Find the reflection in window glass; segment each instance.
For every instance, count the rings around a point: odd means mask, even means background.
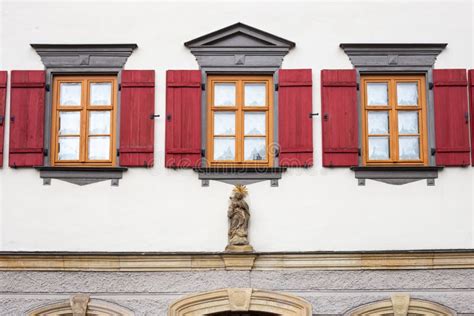
[[[388,160],[390,155],[389,150],[389,137],[369,137],[368,143],[369,155],[369,159],[372,160]]]
[[[234,83],[215,83],[214,88],[214,105],[217,106],[235,106],[236,96],[236,88]]]
[[[245,115],[244,121],[244,125],[245,135],[265,135],[266,133],[266,116],[265,112],[246,112]]]
[[[367,83],[367,104],[370,105],[388,105],[388,87],[387,83]]]
[[[63,106],[80,106],[81,104],[81,83],[68,83],[62,82],[64,83],[60,83],[60,105]]]
[[[266,158],[266,142],[264,137],[245,137],[244,143],[244,154],[245,160],[265,160]]]
[[[245,86],[245,90],[244,94],[245,98],[245,105],[248,106],[265,106],[266,104],[266,84],[264,83],[246,83]]]
[[[235,138],[233,137],[218,137],[214,138],[214,160],[235,160]]]
[[[414,83],[397,83],[397,104],[400,105],[417,105],[418,103],[418,86],[416,82]]]

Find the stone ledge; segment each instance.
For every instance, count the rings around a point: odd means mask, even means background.
[[[169,253],[154,254],[138,253],[82,254],[64,253],[0,253],[0,271],[7,271],[168,271],[226,270],[363,270],[381,270],[420,269],[457,269],[474,268],[474,250],[469,250],[429,252],[424,251],[414,252],[384,252],[346,253],[263,253],[241,254],[211,253],[195,253],[191,254]]]

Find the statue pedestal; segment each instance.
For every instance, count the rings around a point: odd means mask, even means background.
[[[252,246],[250,245],[228,245],[225,250],[227,252],[253,252],[254,250]]]

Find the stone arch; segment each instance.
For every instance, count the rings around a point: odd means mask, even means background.
[[[394,295],[389,299],[384,300],[363,305],[351,310],[344,314],[346,316],[410,316],[414,315],[419,316],[456,316],[456,313],[450,309],[440,304],[426,300],[416,299],[412,299],[408,294],[397,294],[399,295]]]
[[[231,289],[223,289],[207,292],[190,295],[175,302],[171,305],[168,312],[168,316],[198,316],[228,311],[245,312],[253,311],[271,313],[278,315],[293,316],[311,316],[312,312],[311,304],[301,298],[291,295],[283,293],[254,289],[233,288]]]
[[[27,313],[28,316],[134,316],[133,312],[123,307],[116,304],[101,300],[91,299],[87,296],[80,295],[71,297],[71,299],[39,307]]]

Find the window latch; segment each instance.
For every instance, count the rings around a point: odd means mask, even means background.
[[[171,114],[167,114],[166,117],[166,119],[168,122],[171,121]]]
[[[15,116],[10,116],[10,120],[11,122],[15,122]]]
[[[150,120],[151,118],[152,120],[161,116],[158,114],[151,114],[150,116]]]
[[[309,113],[309,118],[312,118],[314,116],[319,116],[319,113]]]
[[[326,112],[323,116],[324,121],[328,121],[329,117],[329,114],[327,113]]]

